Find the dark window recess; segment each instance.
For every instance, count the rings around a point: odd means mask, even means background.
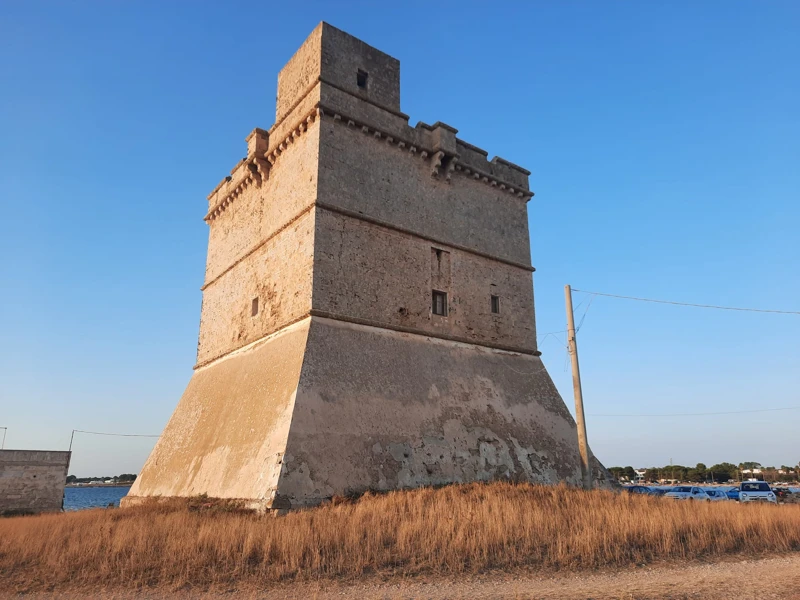
[[[368,73],[364,71],[359,69],[357,72],[357,84],[359,88],[363,89],[367,89]]]
[[[432,293],[432,313],[436,315],[447,316],[447,293],[435,290]]]
[[[258,297],[252,299],[251,306],[251,316],[255,316],[258,314],[259,310],[259,301]]]
[[[495,295],[491,295],[491,312],[497,314],[501,313],[500,312],[500,297]]]

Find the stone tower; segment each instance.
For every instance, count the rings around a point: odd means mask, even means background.
[[[581,482],[575,423],[542,364],[536,344],[527,211],[530,172],[457,138],[457,130],[443,123],[410,125],[400,109],[400,62],[330,25],[321,23],[279,73],[276,119],[269,132],[257,128],[247,138],[248,154],[208,197],[209,241],[196,370],[178,406],[127,499],[199,495],[244,499],[265,509],[312,505],[336,494],[508,477],[537,482]],[[603,479],[604,469],[595,462],[595,477]]]

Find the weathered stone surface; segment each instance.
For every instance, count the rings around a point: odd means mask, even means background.
[[[431,160],[421,158],[416,154],[390,147],[384,141],[326,119],[322,123],[319,181],[319,202],[384,221],[441,242],[459,245],[498,258],[524,265],[530,265],[530,249],[526,203],[516,196],[462,174],[454,175],[449,184],[443,176],[433,178]]]
[[[62,509],[64,491],[71,453],[66,451],[0,450],[0,514],[31,513],[57,511]]]
[[[257,129],[247,138],[248,154],[208,197],[209,245],[196,371],[182,399],[126,501],[197,494],[242,499],[265,508],[311,505],[335,494],[505,477],[545,483],[580,481],[576,426],[538,357],[527,214],[529,172],[457,138],[457,129],[443,123],[408,125],[408,117],[400,112],[399,61],[336,29],[321,23],[279,74],[276,124],[268,131]],[[433,314],[433,294],[446,294],[443,314]],[[595,479],[601,483],[606,472],[595,460]]]
[[[196,370],[179,404],[141,473],[131,488],[128,497],[157,497],[207,495],[212,497],[249,499],[266,504],[273,502],[292,415],[300,372],[306,347],[309,323],[307,319],[209,365]]]
[[[334,316],[341,315],[367,323],[415,330],[421,333],[446,335],[452,339],[525,350],[532,353],[536,348],[531,272],[442,244],[432,243],[413,235],[318,208],[316,224],[313,290],[313,307]],[[447,316],[431,315],[431,298],[432,288],[449,293],[449,310]],[[500,314],[492,314],[490,299],[492,294],[501,296],[502,305]],[[445,266],[445,274],[438,268],[439,262]]]
[[[331,495],[373,489],[383,490],[456,482],[509,478],[544,483],[580,483],[580,467],[574,423],[538,357],[323,318],[313,316],[279,486],[280,492],[295,505],[314,504]]]

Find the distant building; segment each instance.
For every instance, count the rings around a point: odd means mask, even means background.
[[[60,511],[63,506],[64,491],[71,453],[66,451],[4,450],[0,450],[0,514],[21,514]]]

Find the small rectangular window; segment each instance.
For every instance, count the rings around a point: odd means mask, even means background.
[[[357,83],[358,87],[362,89],[366,89],[367,87],[368,73],[360,69],[357,72]]]
[[[251,306],[251,316],[255,316],[258,314],[259,310],[259,301],[258,297],[252,299]]]
[[[499,314],[500,312],[500,297],[495,295],[491,295],[491,312],[495,314]]]
[[[436,315],[447,316],[447,294],[444,292],[433,290],[432,295],[432,313]]]

